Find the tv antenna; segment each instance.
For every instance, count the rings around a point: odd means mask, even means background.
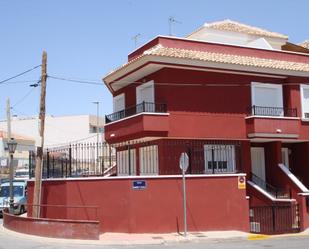
[[[132,38],[134,41],[135,48],[137,48],[138,42],[139,37],[140,39],[141,34],[139,33],[132,37]]]
[[[169,24],[169,35],[172,36],[173,34],[172,30],[173,26],[173,24],[178,23],[176,24],[180,24],[182,23],[174,18],[175,17],[170,16],[168,20]]]

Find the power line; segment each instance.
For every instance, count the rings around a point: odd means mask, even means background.
[[[17,84],[32,83],[37,82],[37,80],[26,80],[24,81],[11,81],[7,82],[8,86],[10,84]]]
[[[169,82],[155,82],[154,85],[157,86],[163,86],[184,87],[246,87],[251,86],[251,83],[235,83],[231,82],[213,83],[200,83],[188,82],[190,83],[184,82],[173,83]],[[99,85],[101,86],[104,84],[100,82],[92,80],[81,80],[69,78],[60,77],[56,76],[47,76],[50,78],[58,80],[67,81],[74,83],[85,84],[95,85]],[[135,84],[140,85],[146,82],[142,81],[133,81],[135,82],[127,81],[114,81],[110,84],[111,86],[116,85],[122,85]],[[301,83],[281,83],[282,86],[287,85],[291,86],[295,85],[299,85]]]
[[[36,88],[31,88],[30,91],[29,91],[19,100],[10,108],[13,108],[23,102],[35,89]]]
[[[12,79],[16,78],[25,74],[32,71],[37,68],[41,66],[42,65],[38,65],[34,67],[23,72],[11,77],[4,80],[0,81],[0,84],[4,84],[6,82],[11,80]]]
[[[104,85],[103,82],[94,81],[86,80],[79,80],[70,78],[66,78],[54,76],[48,75],[48,79],[49,78],[57,80],[67,81],[70,82],[83,84],[98,85],[102,86]]]

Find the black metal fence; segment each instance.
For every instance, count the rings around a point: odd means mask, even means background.
[[[300,231],[300,225],[299,208],[298,204],[286,204],[288,205],[272,206],[259,206],[250,208],[250,232],[254,233],[269,234],[291,233],[295,233]]]
[[[249,111],[250,115],[267,116],[278,116],[293,117],[297,117],[297,108],[291,108],[275,107],[271,107],[259,106],[253,105],[250,109]]]
[[[165,113],[167,112],[167,108],[166,104],[155,103],[149,102],[143,102],[139,104],[111,114],[105,116],[105,120],[106,124],[111,122],[115,121],[128,117],[132,116],[136,114],[144,112],[161,113]]]
[[[54,148],[50,148],[44,152],[43,169],[42,174],[43,178],[76,177],[99,176],[112,176],[149,175],[173,175],[182,174],[179,165],[179,160],[181,153],[187,153],[189,160],[189,165],[186,174],[224,174],[241,172],[242,167],[241,162],[241,152],[240,143],[235,141],[195,140],[172,140],[166,139],[143,142],[138,141],[134,142],[110,145],[106,143],[93,143],[75,144],[64,147]],[[34,153],[30,153],[30,159],[29,157],[31,177],[33,177],[33,170],[35,166]]]
[[[47,149],[44,153],[43,162],[42,177],[45,178],[70,177],[93,176],[102,176],[108,172],[112,172],[111,170],[116,164],[115,152],[116,152],[114,147],[110,146],[106,143],[79,143],[61,147]],[[35,153],[31,151],[29,161],[29,172],[31,172],[30,177],[34,177],[35,157]]]

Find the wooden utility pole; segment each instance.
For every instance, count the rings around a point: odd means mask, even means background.
[[[33,206],[33,211],[32,213],[33,217],[38,218],[40,217],[41,194],[42,178],[43,153],[44,141],[45,114],[46,109],[45,106],[46,90],[47,68],[47,54],[44,50],[42,55],[41,76],[41,89],[40,102],[39,125],[39,134],[40,138],[39,145],[37,148],[37,152],[35,172],[35,183],[34,187]]]

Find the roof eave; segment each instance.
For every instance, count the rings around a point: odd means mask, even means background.
[[[243,65],[227,63],[218,62],[214,62],[199,60],[184,58],[178,58],[161,56],[153,55],[146,55],[140,59],[122,68],[103,78],[105,84],[112,93],[116,91],[112,88],[111,84],[135,72],[140,68],[147,64],[156,63],[161,63],[170,66],[173,64],[176,66],[185,65],[198,68],[207,68],[228,70],[235,71],[241,71],[251,73],[270,75],[285,76],[290,76],[309,77],[309,72],[285,69],[276,69],[267,67],[263,67]]]

